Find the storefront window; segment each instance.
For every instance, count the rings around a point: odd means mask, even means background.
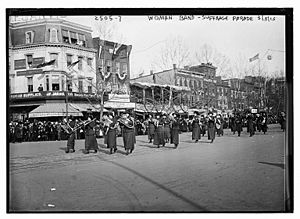
[[[28,77],[27,80],[28,88],[28,92],[33,92],[33,77]]]

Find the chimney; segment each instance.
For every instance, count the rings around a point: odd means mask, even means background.
[[[175,63],[174,65],[173,63],[173,69],[176,69],[177,68]]]
[[[150,70],[150,75],[153,75],[153,70]]]

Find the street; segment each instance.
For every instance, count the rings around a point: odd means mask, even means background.
[[[84,140],[76,140],[75,146],[76,152],[65,154],[66,141],[21,143],[10,144],[10,186],[10,211],[17,211],[136,211],[140,212],[163,211],[173,212],[242,211],[284,211],[284,192],[285,164],[284,153],[284,133],[277,124],[270,125],[267,134],[257,133],[250,138],[245,127],[241,137],[234,135],[227,128],[223,137],[216,137],[215,142],[211,144],[205,135],[197,144],[191,140],[191,133],[181,133],[179,147],[175,149],[169,144],[162,148],[157,148],[148,142],[147,136],[137,136],[136,148],[131,155],[126,156],[121,137],[118,138],[118,152],[110,156],[109,151],[103,144],[103,139],[97,139],[101,151],[96,154],[83,154]]]

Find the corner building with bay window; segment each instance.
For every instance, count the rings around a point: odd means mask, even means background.
[[[95,85],[96,83],[96,62],[95,57],[97,52],[93,47],[92,32],[91,28],[81,25],[59,18],[43,17],[39,19],[22,21],[16,21],[10,16],[9,31],[9,111],[12,119],[18,119],[48,117],[60,117],[68,115],[79,116],[88,109],[94,110],[90,102],[97,102]],[[39,64],[45,64],[54,60],[53,64],[42,67]]]

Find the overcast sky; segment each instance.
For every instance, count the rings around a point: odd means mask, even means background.
[[[116,17],[111,23],[115,28],[115,34],[112,40],[119,40],[121,34],[123,43],[133,45],[131,56],[131,77],[137,76],[143,70],[147,75],[153,67],[153,61],[159,57],[160,51],[167,39],[174,37],[181,37],[191,52],[192,58],[194,53],[199,50],[204,44],[208,44],[221,53],[225,55],[233,62],[240,57],[250,58],[259,53],[261,58],[265,54],[267,55],[261,61],[267,64],[266,70],[270,73],[277,71],[284,70],[284,57],[285,53],[280,51],[285,51],[285,28],[283,16],[276,16],[274,21],[266,21],[258,20],[258,16],[253,16],[253,21],[233,21],[232,16],[229,16],[227,21],[203,20],[194,16],[194,20],[190,20],[180,21],[178,16],[173,16],[172,20],[149,21],[148,16],[122,16],[121,21]],[[96,37],[96,23],[101,23],[101,21],[95,21],[95,16],[82,16],[78,17],[67,17],[67,19],[93,28],[93,36]],[[272,55],[272,60],[266,62],[268,54]],[[255,65],[259,63],[255,61],[250,65]],[[279,51],[270,51],[266,54],[268,49]]]

